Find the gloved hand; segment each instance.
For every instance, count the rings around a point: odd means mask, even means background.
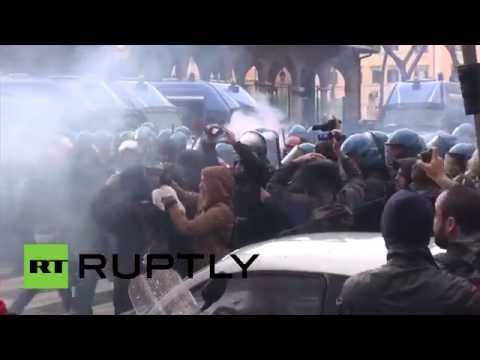
[[[176,201],[177,205],[184,214],[185,214],[185,210],[184,206],[180,201],[176,192],[172,187],[164,185],[157,189],[152,192],[152,200],[153,204],[159,208],[160,210],[165,211],[165,200],[167,200],[167,198],[172,198]]]

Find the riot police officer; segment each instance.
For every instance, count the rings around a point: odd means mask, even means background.
[[[415,157],[427,148],[426,147],[424,140],[415,132],[409,129],[399,129],[390,135],[386,143],[385,152],[385,158],[387,166],[391,166],[394,160],[405,158]]]
[[[449,150],[445,156],[445,170],[448,177],[452,179],[459,175],[464,173],[467,170],[468,162],[472,156],[475,150],[474,145],[465,143],[459,143],[454,146]]]
[[[443,159],[448,152],[457,142],[457,138],[454,136],[447,133],[442,133],[438,135],[437,135],[427,144],[427,148],[431,148],[436,147],[438,151],[438,153]]]
[[[475,129],[473,125],[469,123],[464,123],[456,127],[452,133],[452,135],[456,137],[458,142],[461,143],[470,143],[474,144],[476,140],[476,134]]]
[[[362,205],[354,210],[355,216],[355,229],[362,231],[378,231],[382,211],[386,200],[392,191],[392,184],[385,164],[384,155],[384,143],[386,139],[383,133],[376,133],[367,132],[351,135],[342,145],[341,149],[342,153],[348,156],[361,171],[366,183],[365,193],[365,197]]]

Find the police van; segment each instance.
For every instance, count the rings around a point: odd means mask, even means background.
[[[160,82],[151,82],[168,100],[178,107],[182,109],[184,116],[184,124],[195,132],[199,133],[206,125],[214,123],[224,125],[229,123],[234,112],[241,110],[247,112],[255,111],[257,104],[255,100],[242,88],[238,85],[219,82],[193,81],[181,81],[173,79],[168,79]]]
[[[459,83],[440,80],[415,80],[395,83],[389,96],[384,105],[380,120],[385,130],[390,132],[400,128],[409,128],[420,133],[426,133],[438,130],[450,132],[462,123],[474,121],[472,117],[465,115],[463,99]]]

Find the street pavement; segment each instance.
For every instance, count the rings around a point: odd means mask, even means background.
[[[37,294],[23,312],[26,315],[62,315],[66,313],[62,303],[61,299],[56,290],[44,290]],[[4,300],[8,308],[13,302],[18,294],[22,291],[23,283],[23,275],[10,275],[13,268],[5,264],[0,264],[0,299]],[[107,279],[101,279],[97,285],[94,305],[93,310],[95,315],[113,315],[114,311],[112,297],[113,284]]]

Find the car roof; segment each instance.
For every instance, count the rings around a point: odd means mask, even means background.
[[[378,233],[364,233],[347,232],[343,233],[326,233],[295,236],[263,242],[238,249],[232,252],[245,262],[254,254],[260,255],[247,270],[251,271],[278,271],[312,273],[324,273],[351,276],[380,266],[385,264],[387,252],[383,237]],[[241,271],[238,265],[229,254],[216,264],[216,272],[236,273]],[[443,251],[433,244],[430,249],[434,255]],[[209,269],[203,269],[203,273],[200,277],[208,276]]]

